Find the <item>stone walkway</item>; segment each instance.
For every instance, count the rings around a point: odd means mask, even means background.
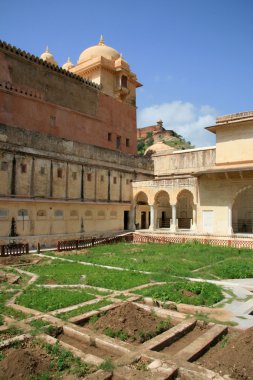
[[[218,280],[208,280],[192,278],[189,278],[189,280],[194,281],[204,281],[218,285],[229,291],[229,294],[227,294],[226,299],[215,305],[215,307],[222,307],[226,310],[231,313],[230,321],[237,323],[239,328],[245,329],[253,327],[253,315],[249,315],[253,312],[253,279],[240,279]]]

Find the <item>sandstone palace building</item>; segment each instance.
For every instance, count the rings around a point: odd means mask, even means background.
[[[47,246],[59,240],[95,235],[105,235],[138,229],[150,233],[179,234],[251,235],[253,230],[253,112],[238,113],[217,118],[216,124],[207,128],[207,133],[216,133],[216,146],[203,148],[175,151],[158,143],[154,147],[152,157],[139,157],[136,152],[137,140],[136,117],[136,89],[141,86],[129,65],[116,50],[106,45],[101,37],[99,44],[82,51],[76,66],[69,59],[61,69],[48,49],[39,58],[0,41],[0,243],[7,243],[11,240],[26,241],[35,246],[38,242]],[[15,225],[16,238],[12,233]]]

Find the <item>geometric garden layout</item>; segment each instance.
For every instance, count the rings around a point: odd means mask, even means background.
[[[193,242],[185,244],[144,244],[122,243],[98,246],[78,251],[61,252],[47,251],[20,256],[0,257],[0,380],[13,379],[36,380],[62,379],[69,380],[82,379],[96,380],[187,379],[191,380],[212,379],[253,379],[253,250],[213,247]]]

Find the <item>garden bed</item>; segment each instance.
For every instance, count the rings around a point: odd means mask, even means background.
[[[85,326],[95,331],[120,340],[132,343],[140,344],[171,328],[173,325],[169,319],[165,320],[159,317],[153,312],[149,312],[129,302],[125,302],[125,303],[103,314],[90,318],[89,322],[85,324]]]
[[[45,380],[52,379],[78,379],[79,376],[84,376],[92,371],[93,369],[76,358],[69,352],[63,349],[57,344],[53,346],[33,341],[27,340],[4,349],[0,353],[1,357],[0,364],[0,380],[4,380],[13,379],[17,380],[32,379],[41,379]]]
[[[228,375],[237,380],[253,380],[253,327],[243,332],[238,330],[232,330],[218,343],[207,351],[196,363],[206,368],[210,369],[223,375]]]
[[[140,290],[135,291],[134,293],[147,297],[151,297],[156,300],[164,302],[169,301],[200,306],[210,306],[220,301],[224,298],[220,287],[214,284],[209,283],[205,282],[181,281],[174,281],[176,282],[168,283],[163,285],[155,286],[148,287]]]

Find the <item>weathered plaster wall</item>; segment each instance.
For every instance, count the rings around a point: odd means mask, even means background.
[[[201,177],[199,181],[199,196],[198,213],[197,217],[198,221],[198,231],[205,233],[205,230],[203,224],[203,211],[213,211],[213,233],[216,234],[226,235],[231,233],[230,224],[233,218],[232,212],[232,208],[237,196],[241,191],[249,186],[253,186],[253,174],[247,179],[243,179],[239,178],[239,172],[238,175],[238,179],[233,180],[211,176],[209,178],[206,176]],[[231,216],[230,213],[229,208],[231,211]]]
[[[222,128],[217,128],[216,133],[216,163],[219,164],[234,163],[253,162],[252,147],[253,149],[253,125],[252,121],[234,125],[226,126]]]
[[[215,148],[206,149],[200,150],[195,150],[181,151],[177,153],[159,153],[153,156],[154,162],[154,172],[155,176],[162,176],[176,174],[176,175],[183,174],[190,174],[194,172],[212,167],[215,163]]]

